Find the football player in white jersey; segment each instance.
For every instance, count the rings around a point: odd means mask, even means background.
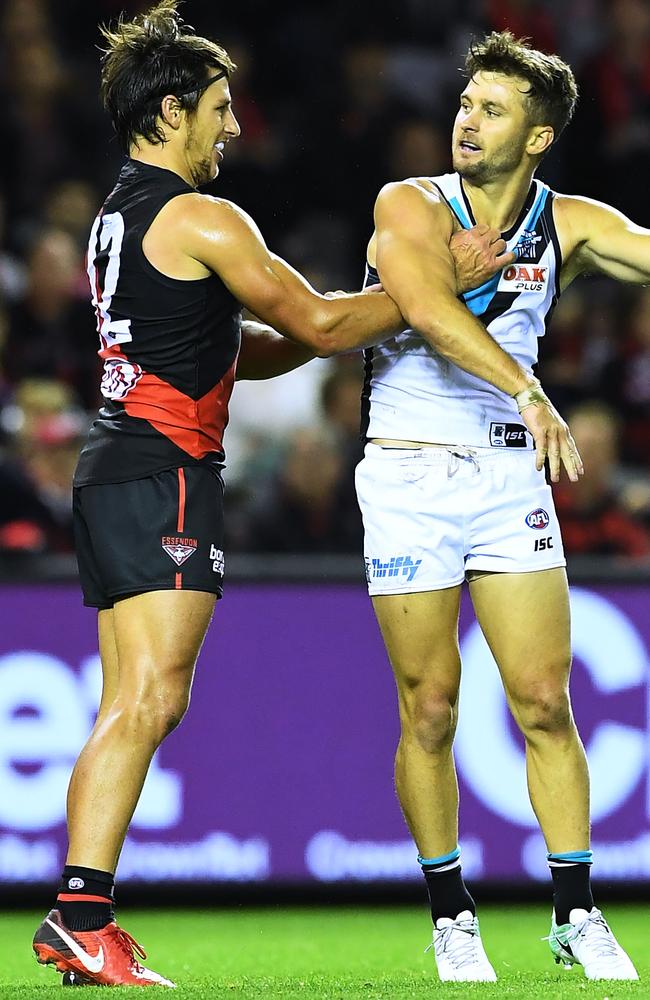
[[[540,387],[517,394],[517,387],[463,362],[463,344],[481,319],[490,334],[530,375],[546,320],[561,290],[580,273],[596,271],[627,282],[650,283],[650,234],[608,206],[583,198],[557,195],[533,177],[537,166],[572,116],[578,91],[570,68],[557,57],[542,54],[506,32],[492,34],[467,52],[465,85],[453,130],[453,174],[389,184],[377,196],[374,232],[368,251],[368,282],[381,282],[411,328],[366,353],[365,414],[368,444],[356,478],[365,529],[365,552],[369,591],[397,681],[402,732],[396,756],[396,787],[427,880],[434,924],[433,948],[442,980],[485,981],[497,978],[480,941],[474,903],[462,880],[458,846],[458,789],[452,754],[461,667],[456,633],[462,580],[467,579],[477,617],[499,669],[508,703],[525,740],[529,796],[546,841],[555,899],[549,943],[558,962],[581,964],[588,979],[637,979],[636,971],[593,902],[590,886],[589,778],[584,750],[573,720],[568,689],[571,656],[568,590],[559,528],[542,468],[546,450],[553,482],[558,480],[561,457],[572,479],[581,468],[570,437],[528,440],[534,417],[551,407]],[[476,221],[499,230],[518,260],[477,290],[457,298],[448,245],[451,233]]]

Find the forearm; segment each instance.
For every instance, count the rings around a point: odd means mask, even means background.
[[[318,322],[319,332],[319,355],[327,356],[373,345],[380,342],[404,327],[405,323],[400,312],[391,298],[383,292],[351,294],[328,300]]]
[[[445,289],[441,289],[436,301],[429,300],[429,309],[420,305],[410,312],[409,320],[411,325],[432,345],[439,354],[465,371],[488,382],[509,395],[513,396],[535,381],[529,373],[495,341],[482,324],[467,309]]]
[[[313,359],[316,355],[311,348],[286,338],[269,326],[253,321],[243,321],[241,330],[242,336],[241,348],[237,364],[236,375],[237,380],[253,380],[273,378],[293,370]]]

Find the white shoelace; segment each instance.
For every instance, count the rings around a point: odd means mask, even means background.
[[[455,923],[436,931],[436,938],[439,943],[439,950],[445,953],[455,969],[460,969],[468,964],[476,963],[475,943],[473,939],[479,934],[474,922],[465,921],[459,923]],[[457,931],[467,936],[463,939],[454,939],[452,934]],[[426,950],[427,951],[434,946],[432,942]]]
[[[618,957],[618,949],[615,939],[601,913],[599,912],[587,916],[583,921],[575,926],[576,934],[581,937],[590,932],[591,941],[597,958]]]

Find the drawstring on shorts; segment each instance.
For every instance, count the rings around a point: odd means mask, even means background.
[[[473,467],[475,475],[480,473],[480,466],[476,452],[466,448],[452,446],[446,449],[448,453],[448,460],[447,475],[448,479],[453,478],[461,467],[463,462],[470,462]]]

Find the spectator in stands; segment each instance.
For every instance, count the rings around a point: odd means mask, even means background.
[[[13,400],[2,411],[1,420],[8,444],[4,455],[0,456],[0,551],[20,553],[41,552],[73,552],[71,499],[72,493],[72,475],[87,424],[85,416],[77,406],[69,388],[56,380],[26,380],[17,387]]]
[[[553,488],[567,556],[584,555],[623,556],[638,560],[650,560],[650,534],[641,520],[628,513],[619,497],[616,480],[619,463],[619,421],[610,409],[598,401],[585,402],[567,415],[577,446],[583,459],[585,470],[584,476],[575,484],[561,483]]]
[[[328,430],[323,428],[297,430],[288,439],[276,473],[254,499],[249,511],[248,546],[252,551],[282,553],[333,553],[360,552],[362,539],[361,520],[353,493],[346,481],[343,456]]]
[[[16,382],[27,377],[56,377],[71,385],[88,408],[95,409],[97,402],[97,368],[95,324],[85,289],[83,299],[78,296],[83,262],[71,236],[59,230],[45,230],[35,241],[28,259],[27,290],[24,300],[13,305],[9,311],[9,332],[3,356],[3,365],[10,380]]]

